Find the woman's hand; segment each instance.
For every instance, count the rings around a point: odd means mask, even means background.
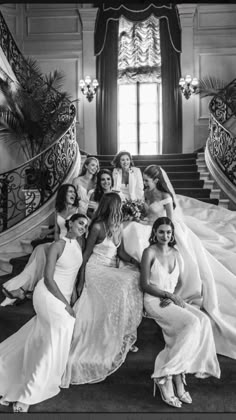
[[[160,301],[160,307],[164,307],[163,308],[168,306],[172,301],[170,298],[161,298]]]
[[[173,302],[176,305],[184,308],[185,307],[185,303],[183,299],[179,296],[175,294],[171,294],[169,297]]]
[[[76,317],[75,313],[72,307],[68,304],[67,304],[65,308],[65,311],[66,309],[68,313],[74,318],[76,318]]]

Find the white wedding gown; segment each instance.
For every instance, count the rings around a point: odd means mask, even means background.
[[[0,395],[7,401],[18,401],[30,405],[38,403],[54,396],[60,392],[61,378],[66,366],[74,327],[75,319],[65,309],[65,304],[46,289],[43,278],[36,285],[33,295],[33,303],[36,315],[14,334],[0,344]],[[65,242],[65,247],[61,256],[57,261],[54,276],[54,280],[69,303],[77,274],[82,261],[82,255],[80,247],[77,241],[64,238]]]
[[[183,285],[180,291],[183,298],[188,302],[203,308],[210,317],[212,324],[217,353],[236,359],[236,229],[236,213],[232,211],[213,205],[208,204],[188,197],[177,195],[177,207],[174,213],[175,236],[178,248],[184,260],[184,266]],[[144,250],[149,244],[148,240],[151,232],[151,226],[156,218],[166,215],[164,205],[172,201],[171,197],[164,200],[151,204],[149,208],[149,225],[145,225],[135,222],[128,223],[123,229],[125,251],[140,261]]]
[[[109,375],[116,371],[125,360],[127,354],[137,337],[137,328],[142,319],[143,303],[143,295],[139,287],[140,273],[135,267],[127,266],[123,268],[117,268],[117,248],[111,238],[106,237],[103,242],[95,246],[86,266],[85,283],[81,296],[75,304],[76,320],[74,332],[66,370],[62,382],[62,387],[67,387],[71,384],[78,384],[93,383],[102,381]]]
[[[33,291],[37,283],[43,276],[46,262],[46,258],[48,250],[52,242],[50,242],[38,245],[33,251],[23,271],[18,275],[9,280],[2,285],[9,291],[15,290],[21,287],[23,287],[25,291]],[[59,227],[60,231],[59,238],[63,238],[67,235],[67,230],[65,226],[65,219],[59,214],[57,214],[57,223]],[[4,306],[9,304],[14,303],[15,299],[6,298],[3,302],[1,302],[0,306]],[[71,217],[70,215],[68,219]]]
[[[198,377],[203,378],[210,376],[220,377],[220,369],[216,354],[216,350],[213,335],[210,319],[200,309],[188,304],[183,308],[172,303],[165,307],[160,307],[160,298],[144,293],[144,306],[148,316],[154,319],[162,329],[165,342],[165,348],[156,356],[154,371],[151,378],[161,378],[170,375],[176,375],[182,373],[191,373]],[[156,258],[151,268],[150,283],[163,290],[173,293],[178,282],[180,271],[180,266],[176,257],[175,266],[172,272],[169,274],[165,267]]]

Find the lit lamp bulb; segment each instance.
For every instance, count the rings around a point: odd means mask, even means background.
[[[91,77],[90,76],[86,76],[85,79],[85,83],[87,86],[91,84]]]
[[[185,83],[185,79],[182,77],[181,79],[180,77],[179,84],[182,88],[183,87]]]
[[[191,83],[192,79],[190,75],[186,75],[185,80],[187,84]]]
[[[97,88],[99,84],[97,80],[98,79],[94,79],[92,84],[94,88]]]
[[[195,76],[192,80],[192,84],[193,86],[197,86],[198,84],[198,80]]]
[[[81,79],[79,83],[80,88],[83,89],[85,87],[85,83],[83,79]]]

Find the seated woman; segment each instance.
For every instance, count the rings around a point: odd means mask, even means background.
[[[33,303],[36,315],[14,334],[0,344],[0,386],[1,404],[6,405],[13,401],[13,412],[27,412],[30,405],[37,404],[58,394],[60,390],[61,378],[66,366],[75,322],[75,315],[70,302],[78,270],[82,262],[82,251],[76,239],[84,234],[88,222],[86,216],[74,213],[67,222],[68,232],[64,238],[51,244],[47,257],[45,276],[37,283],[33,295]]]
[[[144,250],[141,263],[141,284],[144,295],[144,306],[148,316],[154,319],[161,326],[165,342],[165,347],[156,357],[154,369],[152,376],[154,383],[154,397],[156,386],[160,389],[161,397],[166,404],[180,408],[183,403],[192,404],[192,399],[190,395],[185,389],[185,375],[190,373],[200,378],[211,376],[220,377],[220,369],[216,354],[214,339],[210,320],[206,314],[183,300],[179,294],[182,266],[183,262],[178,251],[175,247],[174,226],[169,217],[160,217],[154,222],[149,240],[150,245]],[[188,281],[191,282],[191,276]]]
[[[122,200],[128,199],[135,200],[143,200],[144,198],[142,174],[140,169],[134,166],[130,152],[124,151],[120,151],[114,158],[112,162],[114,168],[112,173],[114,181],[114,187],[113,189],[119,193]]]
[[[97,174],[99,170],[99,162],[96,157],[90,156],[92,157],[87,157],[83,164],[80,175],[73,179],[72,183],[75,187],[80,200],[79,205],[79,212],[87,214],[88,207],[91,196],[96,186],[97,180]]]
[[[128,223],[123,230],[124,247],[128,254],[140,261],[142,256],[143,250],[147,247],[153,221],[158,217],[167,216],[172,219],[175,227],[175,235],[178,249],[184,261],[184,268],[180,292],[182,298],[190,304],[193,304],[205,310],[212,322],[213,330],[217,353],[229,357],[236,358],[236,320],[235,313],[236,291],[235,285],[236,267],[236,217],[234,212],[204,203],[181,196],[176,196],[173,188],[165,171],[156,165],[150,165],[144,171],[143,176],[145,188],[145,194],[149,210],[146,225],[135,222]],[[204,210],[206,220],[202,219],[200,211],[201,205]],[[185,198],[188,206],[184,206]],[[192,201],[192,208],[188,205]]]
[[[89,201],[87,214],[91,219],[93,215],[95,210],[96,210],[103,195],[104,194],[112,191],[113,185],[114,184],[112,174],[110,170],[108,169],[102,169],[98,172],[97,177],[97,183],[94,191],[90,197],[90,201]]]
[[[29,292],[32,292],[36,284],[43,276],[46,260],[46,255],[51,243],[44,243],[36,247],[32,253],[27,264],[21,273],[4,283],[2,287],[3,294],[7,297],[5,300],[1,302],[1,306],[13,305],[15,302],[22,301],[25,297],[29,296]],[[78,211],[78,204],[79,202],[77,193],[74,186],[71,184],[63,184],[59,189],[57,194],[55,206],[55,223],[54,236],[55,240],[62,238],[66,235],[67,231],[65,225],[65,221]],[[79,240],[83,241],[83,237]],[[83,246],[82,242],[81,241],[81,246]]]
[[[79,275],[78,294],[82,293],[73,308],[76,314],[76,321],[72,343],[66,370],[62,380],[62,387],[67,387],[71,384],[77,384],[92,383],[101,381],[118,369],[125,360],[127,354],[136,340],[138,326],[142,320],[143,297],[140,287],[140,272],[133,264],[128,265],[124,268],[118,268],[118,256],[128,263],[137,263],[123,249],[121,234],[121,199],[117,193],[112,192],[103,195],[90,226],[86,247]]]

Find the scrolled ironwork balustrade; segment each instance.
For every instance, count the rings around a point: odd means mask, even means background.
[[[25,163],[10,171],[0,174],[0,233],[10,228],[33,213],[49,200],[56,192],[61,183],[63,183],[75,160],[77,152],[77,145],[75,133],[75,118],[69,129],[58,139],[54,143],[41,153]]]
[[[225,102],[222,97],[215,96],[209,103],[210,116],[209,121],[209,133],[207,143],[207,147],[210,154],[221,170],[230,181],[236,186],[236,136],[223,125],[233,116],[232,110],[229,105]],[[235,87],[235,79],[231,84]]]

